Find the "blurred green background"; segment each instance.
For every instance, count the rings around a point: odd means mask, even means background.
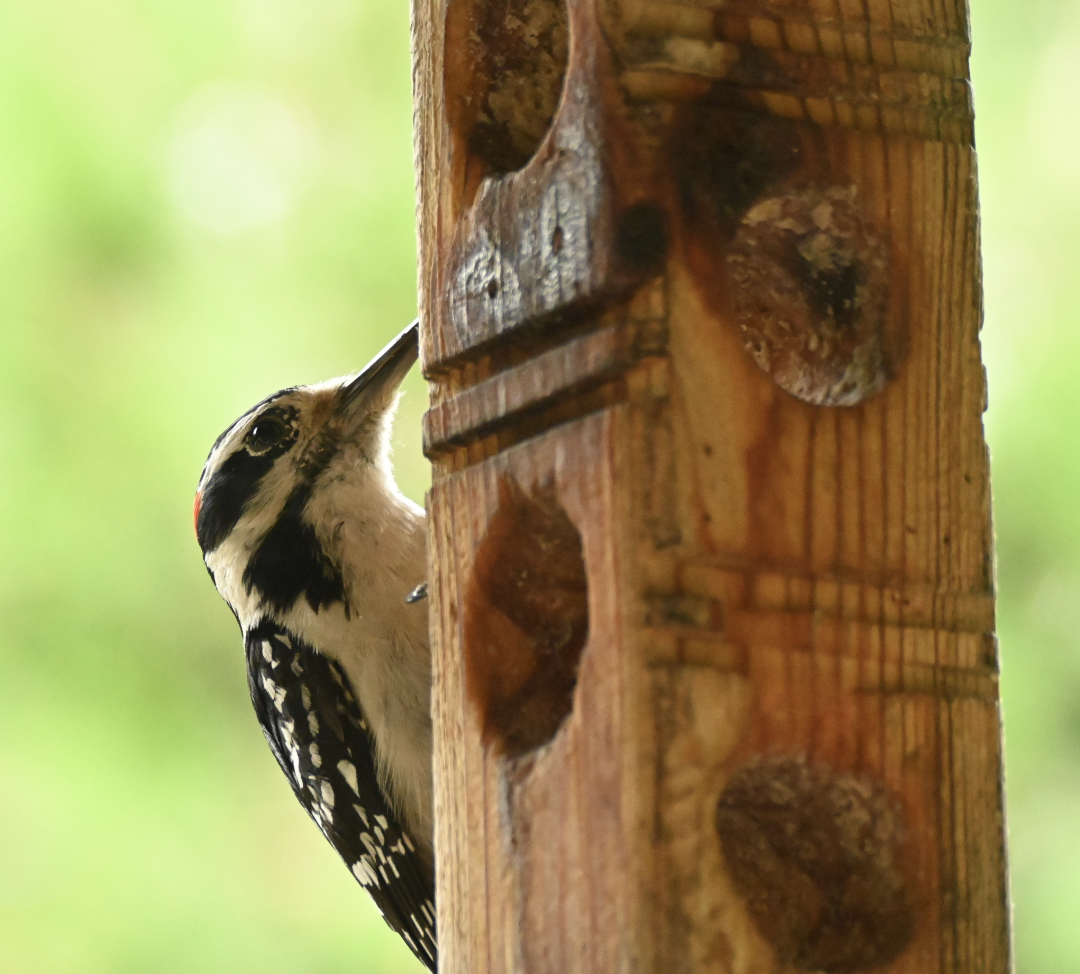
[[[202,569],[189,520],[194,485],[211,441],[233,418],[272,389],[347,372],[364,362],[415,313],[415,287],[407,3],[369,0],[0,0],[0,652],[0,971],[16,974],[201,972],[317,974],[419,970],[289,795],[250,712],[238,632]],[[989,436],[993,450],[1016,943],[1020,974],[1080,972],[1080,387],[1072,361],[1080,358],[1080,2],[1076,0],[972,0],[986,283],[985,355],[990,379]],[[427,476],[418,443],[424,386],[412,376],[398,427],[398,474],[408,493],[421,501]]]

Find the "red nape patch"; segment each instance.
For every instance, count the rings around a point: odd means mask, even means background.
[[[193,517],[196,535],[198,539],[198,529],[197,525],[202,501],[202,495],[201,491],[197,491],[194,501],[193,513]]]

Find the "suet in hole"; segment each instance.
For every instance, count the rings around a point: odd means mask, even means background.
[[[499,505],[478,548],[466,602],[464,649],[469,688],[482,716],[485,740],[499,743],[507,756],[518,757],[549,742],[571,711],[581,655],[588,636],[587,581],[580,534],[550,489],[528,494],[512,479],[504,478],[499,485]]]
[[[566,0],[463,0],[448,5],[446,69],[447,99],[452,125],[464,136],[470,155],[481,160],[489,175],[502,175],[522,168],[536,152],[553,121],[561,95],[568,56],[569,38]]]
[[[904,830],[900,809],[880,785],[868,776],[836,773],[798,757],[774,757],[743,767],[731,776],[718,803],[716,822],[728,872],[761,935],[772,945],[781,966],[839,974],[883,966],[900,954],[912,939],[914,924],[912,901],[901,866]]]
[[[745,213],[728,247],[726,258],[734,314],[744,345],[758,366],[789,394],[814,405],[851,406],[880,391],[895,372],[905,344],[895,322],[888,320],[890,261],[888,241],[867,216],[854,186],[832,187],[779,193],[760,200]]]

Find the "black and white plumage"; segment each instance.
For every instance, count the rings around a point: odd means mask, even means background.
[[[263,732],[296,796],[395,929],[425,965],[436,970],[431,760],[430,667],[425,599],[409,599],[426,572],[423,512],[398,491],[389,465],[388,432],[400,382],[417,357],[415,322],[361,373],[318,385],[286,389],[268,398],[240,418],[216,442],[202,474],[195,504],[196,531],[211,578],[236,615],[244,635],[251,697]]]
[[[245,635],[250,693],[266,738],[297,797],[360,883],[369,891],[384,917],[428,967],[435,965],[435,918],[430,875],[409,835],[400,828],[378,783],[369,731],[342,667],[267,620]]]

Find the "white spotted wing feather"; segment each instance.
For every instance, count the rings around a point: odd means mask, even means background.
[[[372,896],[390,927],[401,935],[419,959],[433,972],[436,968],[436,940],[432,868],[398,824],[378,783],[369,733],[354,693],[342,668],[278,626],[264,621],[245,635],[250,692],[264,734],[297,797],[352,872]]]

